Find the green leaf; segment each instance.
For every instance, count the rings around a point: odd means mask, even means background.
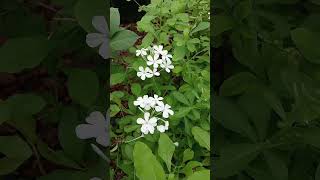
[[[253,74],[246,72],[241,72],[237,74],[232,76],[231,77],[224,81],[220,88],[220,95],[225,96],[231,96],[238,95],[242,93],[252,86],[256,81],[257,83],[257,79]]]
[[[188,178],[187,180],[210,180],[210,170],[200,170],[202,171],[198,171],[193,174],[189,177]]]
[[[215,107],[213,113],[215,119],[222,125],[226,128],[238,133],[246,136],[253,140],[256,139],[256,136],[251,125],[250,125],[248,117],[241,109],[241,108],[232,101],[229,99],[223,97],[217,96],[214,97],[215,100],[213,106]]]
[[[276,180],[288,180],[288,169],[284,161],[278,155],[271,151],[265,151],[264,154],[264,156],[269,167],[273,176]]]
[[[120,14],[118,8],[110,8],[110,37],[112,37],[116,32],[120,30]]]
[[[0,153],[2,153],[5,157],[0,158],[0,175],[3,175],[8,174],[14,171],[26,160],[31,157],[32,153],[31,148],[30,150],[29,145],[18,136],[0,136],[0,145],[1,143],[0,149]]]
[[[173,91],[175,92],[172,92],[172,94],[174,97],[176,99],[180,102],[186,105],[190,105],[190,102],[188,102],[187,98],[181,93],[177,91]]]
[[[304,28],[298,28],[291,31],[291,35],[292,39],[298,48],[301,52],[310,62],[320,64],[320,52],[318,48],[317,47],[318,42],[320,41],[319,34],[316,34],[316,33]]]
[[[287,116],[282,104],[280,100],[273,91],[266,89],[265,89],[263,93],[264,97],[265,100],[270,107],[283,119],[281,120],[286,120],[287,118]]]
[[[239,97],[238,102],[240,106],[240,108],[244,110],[248,115],[251,121],[255,126],[259,135],[260,139],[264,139],[267,135],[268,127],[271,115],[271,109],[264,99],[262,93],[261,93],[256,90],[252,90],[252,91],[246,93]]]
[[[170,138],[165,133],[161,133],[160,136],[158,144],[159,144],[158,153],[159,155],[166,164],[169,171],[170,173],[171,171],[171,162],[173,155],[173,154],[175,150],[175,146]]]
[[[192,133],[195,139],[200,145],[201,146],[205,148],[209,151],[210,151],[210,136],[209,132],[208,132],[204,130],[199,127],[196,126],[192,128]]]
[[[133,155],[135,171],[136,171],[136,176],[141,180],[164,180],[166,179],[164,171],[162,167],[155,157],[152,153],[148,146],[141,142],[137,142],[134,147]]]
[[[9,39],[5,44],[0,47],[0,72],[16,73],[29,68],[33,68],[40,64],[43,60],[47,57],[51,47],[48,40],[44,38],[40,37],[28,37],[24,38],[19,38]]]
[[[186,161],[192,160],[194,156],[194,152],[190,149],[186,149],[183,154],[183,163],[188,162]]]
[[[113,117],[120,112],[120,110],[119,106],[118,106],[114,104],[113,104],[111,105],[110,106],[110,117]]]
[[[252,4],[251,0],[244,0],[240,1],[237,5],[238,6],[235,6],[234,12],[234,16],[237,17],[237,20],[240,21],[247,17],[251,13],[252,9]]]
[[[48,147],[48,145],[43,142],[39,140],[37,143],[37,148],[41,156],[47,160],[56,164],[59,165],[76,169],[80,169],[79,165],[68,157],[63,151],[55,151]]]
[[[113,85],[121,83],[125,80],[126,77],[124,73],[114,73],[116,74],[111,74],[110,82],[112,86]]]
[[[172,118],[174,119],[178,119],[183,117],[187,115],[188,113],[189,115],[189,112],[194,108],[190,107],[180,107],[178,112],[173,115]]]
[[[111,38],[110,45],[111,49],[116,50],[114,51],[126,50],[133,46],[137,40],[138,39],[138,35],[135,33],[131,31],[127,30],[122,30],[118,32]]]
[[[76,129],[76,126],[84,122],[78,120],[78,113],[74,108],[70,107],[67,107],[62,109],[58,129],[58,136],[60,144],[66,154],[67,155],[73,159],[78,161],[82,161],[81,160],[83,156],[85,143],[77,137],[75,131],[70,131]]]
[[[202,163],[201,163],[197,161],[189,161],[181,171],[181,173],[186,174],[184,175],[189,176],[193,174],[194,170],[198,167],[202,167]]]
[[[89,107],[95,102],[99,92],[99,81],[97,76],[95,72],[88,70],[79,69],[75,69],[70,72],[67,83],[68,91],[72,99],[78,103],[86,107]]]
[[[131,91],[135,96],[139,96],[141,92],[141,88],[140,84],[135,83],[131,85]]]
[[[217,15],[213,16],[214,21],[213,22],[213,27],[212,32],[213,36],[217,36],[224,32],[232,29],[235,25],[234,19],[232,17],[223,15]]]
[[[214,163],[215,169],[216,169],[215,174],[216,177],[220,177],[223,178],[231,176],[246,168],[249,163],[256,158],[259,153],[259,151],[261,147],[259,144],[231,144],[229,145],[225,145],[221,150],[220,158]]]
[[[204,30],[208,29],[210,27],[210,23],[208,22],[200,22],[191,32],[191,34]]]
[[[107,15],[109,11],[107,2],[103,0],[89,0],[91,1],[85,0],[79,0],[75,6],[74,8],[74,12],[75,16],[82,28],[88,32],[94,32],[96,31],[93,26],[92,24],[92,20],[94,16],[103,16],[107,18],[108,20]]]

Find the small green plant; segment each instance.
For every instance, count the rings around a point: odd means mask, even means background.
[[[112,142],[111,159],[116,160],[117,166],[113,171],[114,175],[122,171],[129,180],[137,177],[142,180],[159,179],[209,179],[210,153],[210,70],[209,66],[210,60],[210,44],[209,1],[204,0],[198,1],[190,1],[154,0],[148,5],[140,7],[140,11],[147,12],[137,24],[137,30],[145,35],[129,51],[129,55],[115,57],[112,64],[111,77],[111,89],[115,89],[111,94],[111,115],[115,123],[112,127]],[[121,86],[123,89],[116,88]]]

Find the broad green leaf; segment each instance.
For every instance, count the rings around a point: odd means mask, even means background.
[[[99,92],[99,80],[96,73],[89,70],[75,69],[70,72],[67,83],[68,91],[72,99],[76,102],[86,107],[89,107],[95,102]]]
[[[187,98],[181,93],[177,91],[173,91],[175,92],[172,92],[172,94],[174,97],[176,99],[180,102],[186,105],[190,105],[190,102],[188,102]]]
[[[238,6],[235,6],[234,12],[234,16],[238,18],[236,19],[240,21],[247,17],[251,13],[252,9],[252,4],[251,0],[242,0],[244,1],[240,1],[237,5]]]
[[[278,155],[271,151],[265,151],[263,154],[274,178],[277,180],[288,180],[288,168],[283,159],[281,159]]]
[[[72,160],[62,151],[55,151],[48,147],[48,145],[43,142],[40,139],[37,143],[37,148],[41,156],[47,160],[55,164],[70,168],[81,169],[77,163]]]
[[[221,150],[220,158],[214,163],[215,169],[215,176],[218,177],[228,177],[234,175],[240,171],[245,169],[249,163],[257,157],[261,148],[261,145],[257,144],[231,144],[229,145],[225,145]]]
[[[254,124],[258,134],[259,134],[260,139],[264,139],[266,137],[268,130],[271,114],[271,109],[268,105],[263,99],[263,95],[255,90],[246,93],[239,97],[238,102],[240,106],[240,108],[244,110],[248,115],[251,121]]]
[[[253,140],[256,139],[256,136],[251,125],[250,126],[249,120],[247,114],[243,112],[239,106],[231,100],[223,97],[215,96],[214,99],[215,99],[213,103],[214,103],[213,107],[215,107],[213,113],[215,119],[222,125],[226,128],[243,135],[248,137]]]
[[[194,171],[197,167],[201,167],[203,166],[202,163],[201,163],[197,161],[189,161],[181,171],[181,173],[186,174],[184,175],[188,176],[192,175]]]
[[[231,77],[224,81],[220,88],[220,95],[225,96],[231,96],[238,95],[244,92],[245,91],[258,81],[258,80],[253,74],[246,72],[242,72],[232,76]]]
[[[200,170],[202,171],[197,171],[189,177],[188,178],[187,180],[210,180],[210,170]]]
[[[265,89],[264,93],[263,91],[264,98],[268,105],[283,119],[281,120],[286,120],[287,118],[287,116],[282,104],[280,100],[271,90]]]
[[[78,118],[78,112],[74,109],[70,107],[65,107],[67,108],[63,108],[61,112],[60,119],[58,127],[58,136],[60,144],[66,154],[67,155],[73,159],[79,161],[81,161],[82,157],[83,157],[84,149],[85,144],[84,141],[79,139],[76,135],[75,131],[70,131],[76,129],[76,126],[82,123],[85,123],[85,121],[79,121]]]
[[[193,108],[191,107],[180,107],[177,113],[176,111],[175,114],[171,117],[175,119],[181,118],[187,115]]]
[[[200,145],[201,146],[205,148],[209,151],[210,151],[210,136],[209,132],[208,132],[204,130],[199,127],[196,126],[192,128],[192,133],[195,139]]]
[[[190,149],[186,149],[183,154],[183,163],[187,162],[188,161],[193,159],[194,155],[194,151]]]
[[[204,30],[208,29],[210,27],[210,23],[208,22],[200,22],[191,32],[191,34],[194,33]]]
[[[120,30],[120,14],[118,8],[110,8],[110,37],[112,37],[116,32]]]
[[[133,46],[138,38],[138,35],[135,33],[131,31],[127,30],[122,30],[118,32],[111,38],[110,45],[111,49],[116,50],[114,51],[126,50]]]
[[[0,147],[0,152],[5,156],[0,159],[0,175],[3,175],[8,174],[14,171],[26,160],[31,157],[32,153],[32,152],[28,144],[24,141],[18,136],[0,136],[0,142],[1,146]]]
[[[111,74],[110,82],[112,86],[113,85],[121,83],[125,80],[126,76],[124,73],[114,73],[116,74]]]
[[[158,153],[159,155],[166,164],[168,169],[170,173],[171,171],[171,159],[172,161],[173,154],[175,150],[175,146],[172,141],[169,137],[169,136],[164,133],[161,133],[160,136],[158,143],[159,144]]]
[[[136,176],[141,180],[164,180],[166,179],[164,171],[161,165],[157,160],[148,146],[141,142],[136,142],[133,152],[134,165],[136,173]]]
[[[213,16],[214,21],[213,22],[212,34],[213,36],[217,36],[224,32],[232,29],[235,25],[234,19],[230,16],[218,15],[214,15],[216,16]]]
[[[303,28],[298,28],[291,31],[291,35],[292,39],[298,48],[301,52],[310,62],[320,64],[320,52],[318,48],[317,47],[318,42],[320,41],[319,34],[311,31],[307,29]]]
[[[108,15],[107,15],[109,11],[107,2],[103,0],[89,0],[91,1],[85,0],[79,0],[74,7],[74,13],[76,18],[78,22],[82,27],[84,29],[88,32],[94,32],[96,31],[93,26],[92,24],[92,20],[94,16],[103,16],[108,17]]]
[[[140,94],[141,92],[141,85],[136,83],[135,83],[131,85],[131,92],[136,96],[142,95]]]
[[[47,57],[50,50],[51,46],[48,40],[44,38],[40,37],[26,37],[24,38],[17,38],[9,39],[5,44],[0,47],[0,72],[16,73],[21,71],[25,69],[33,68],[37,66]]]

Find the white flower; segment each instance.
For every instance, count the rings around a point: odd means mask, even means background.
[[[146,78],[146,77],[149,78],[153,77],[153,73],[149,67],[146,67],[145,69],[141,66],[140,65],[139,70],[141,72],[137,72],[137,76],[141,78],[143,80],[147,79]]]
[[[165,121],[165,125],[161,125],[157,126],[157,130],[162,133],[166,131],[167,129],[168,131],[169,126],[169,122],[167,121]]]
[[[172,59],[172,55],[167,53],[169,52],[166,50],[164,50],[161,55],[163,56],[161,57],[163,61],[170,61]]]
[[[109,119],[108,114],[106,118],[101,112],[96,111],[91,113],[90,114],[85,120],[88,124],[81,124],[76,127],[76,134],[78,138],[83,139],[96,138],[96,142],[106,147],[109,146],[109,135],[107,131],[108,125],[108,120],[106,119]]]
[[[163,61],[161,65],[161,67],[167,71],[169,73],[171,68],[172,69],[175,67],[171,64],[171,60],[165,60],[167,61]]]
[[[92,18],[92,23],[96,30],[100,32],[98,33],[89,33],[86,37],[86,43],[92,48],[94,48],[100,46],[99,49],[99,53],[104,59],[108,59],[110,56],[109,43],[108,26],[106,20],[104,16],[96,16]]]
[[[160,76],[160,72],[157,71],[157,68],[155,68],[152,70],[152,74],[155,76]]]
[[[156,94],[155,93],[153,98],[156,105],[157,104],[158,104],[162,102],[163,98],[164,97],[161,97]]]
[[[144,119],[140,118],[137,119],[137,123],[142,125],[141,128],[141,132],[144,134],[149,134],[147,133],[153,134],[155,129],[154,127],[157,126],[157,120],[159,120],[155,117],[151,117],[150,119],[150,114],[151,113],[147,112],[145,113],[144,114]]]
[[[153,97],[148,97],[146,94],[144,97],[144,107],[142,107],[146,110],[150,110],[150,109],[155,107],[155,105],[156,105]]]
[[[133,102],[135,106],[140,106],[144,103],[144,99],[142,97],[138,97],[136,101]]]
[[[153,65],[154,68],[158,68],[158,66],[162,64],[162,60],[160,59],[159,58],[159,54],[154,54],[153,58],[151,55],[147,56],[147,61],[148,59],[147,64],[149,66]]]
[[[154,53],[159,55],[163,53],[163,46],[161,45],[158,46],[156,45],[153,46]]]
[[[173,115],[174,113],[171,109],[170,110],[171,106],[167,104],[165,104],[162,102],[160,102],[155,108],[156,111],[158,112],[162,112],[162,113],[163,118],[167,118],[170,116],[168,115]]]
[[[176,143],[172,143],[177,147],[179,146],[179,143],[178,142],[174,142]]]
[[[146,56],[147,55],[147,51],[148,49],[143,48],[139,50],[136,50],[136,56],[141,56],[139,55],[143,56]]]
[[[141,106],[139,107],[146,109],[144,110],[149,110],[155,106],[154,98],[150,97],[147,96],[149,95],[145,95],[142,97],[138,97],[136,101],[133,102],[135,106]]]

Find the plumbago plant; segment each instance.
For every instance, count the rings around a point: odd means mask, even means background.
[[[319,110],[319,88],[320,52],[317,43],[320,37],[319,14],[319,1],[312,1],[288,0],[284,1],[262,0],[255,1],[247,0],[231,1],[215,0],[213,4],[213,21],[212,38],[214,42],[215,61],[214,78],[215,85],[214,108],[214,151],[215,157],[213,165],[214,169],[213,173],[216,179],[242,179],[246,180],[253,179],[259,180],[270,179],[284,180],[319,179],[320,175],[319,157],[320,139],[319,121],[320,117]]]
[[[111,139],[111,164],[113,164],[112,172],[115,177],[126,179],[139,179],[143,180],[160,179],[186,179],[190,180],[201,179],[210,179],[210,138],[209,134],[210,128],[210,70],[209,66],[210,60],[209,1],[205,0],[196,1],[174,0],[152,0],[150,4],[142,6],[138,4],[141,10],[146,13],[136,24],[136,28],[141,37],[129,51],[114,58],[111,67],[111,98],[110,114],[112,118]]]

